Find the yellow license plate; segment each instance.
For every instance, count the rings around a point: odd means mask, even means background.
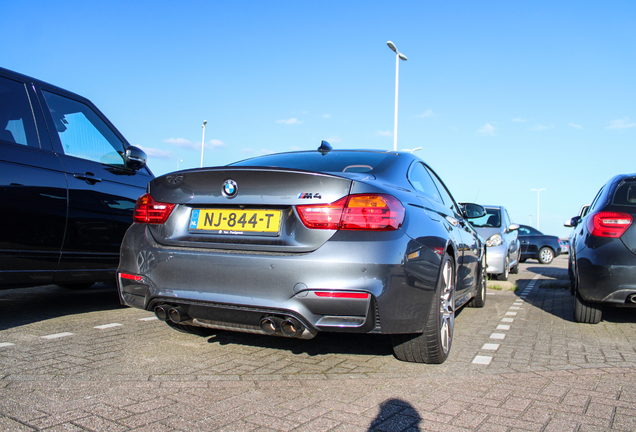
[[[194,209],[192,212],[189,226],[190,230],[194,230],[217,231],[218,234],[231,234],[256,233],[277,234],[280,228],[281,210],[250,210],[228,209]]]

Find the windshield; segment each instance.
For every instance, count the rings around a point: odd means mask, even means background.
[[[474,227],[479,228],[483,228],[487,227],[490,228],[497,228],[501,227],[501,210],[498,208],[486,208],[486,215],[479,218],[471,219],[470,222]]]

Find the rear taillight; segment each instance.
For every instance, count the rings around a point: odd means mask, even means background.
[[[370,195],[360,194],[358,195],[351,195],[329,204],[301,205],[296,208],[305,226],[315,229],[370,230],[380,230],[384,231],[397,230],[403,222],[405,211],[400,201],[391,195],[378,194]]]
[[[119,273],[120,278],[125,279],[132,280],[138,282],[139,282],[143,280],[143,277],[139,275],[130,274],[124,273]]]
[[[623,233],[627,230],[634,220],[630,214],[615,212],[599,212],[588,216],[588,229],[591,235],[599,237],[603,237],[616,238],[621,237]]]
[[[157,202],[153,200],[150,194],[146,193],[137,200],[134,210],[134,222],[152,224],[161,224],[165,222],[170,215],[175,206],[175,204]]]

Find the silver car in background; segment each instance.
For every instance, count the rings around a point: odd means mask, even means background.
[[[518,234],[519,224],[512,223],[507,211],[503,206],[483,206],[486,210],[486,215],[480,218],[471,219],[470,222],[476,230],[480,236],[486,239],[487,251],[487,273],[491,276],[503,281],[507,280],[510,272],[514,274],[518,273],[518,266],[520,262],[520,243],[518,239]]]

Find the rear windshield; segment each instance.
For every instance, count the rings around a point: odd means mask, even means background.
[[[614,195],[612,204],[617,205],[632,206],[636,206],[636,182],[632,181],[626,181],[621,184],[617,189]]]
[[[470,222],[474,227],[479,228],[486,228],[484,227],[493,228],[497,228],[501,227],[501,213],[500,209],[492,208],[486,208],[486,214],[482,217],[470,220]]]
[[[268,155],[245,160],[231,164],[229,166],[244,166],[267,167],[289,168],[309,171],[330,172],[348,172],[365,173],[382,172],[395,161],[396,155],[382,152],[348,151],[332,151],[324,155],[318,152],[303,152],[287,153]]]

